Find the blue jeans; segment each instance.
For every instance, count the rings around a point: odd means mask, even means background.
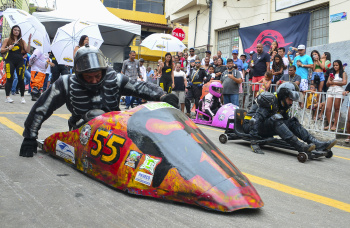
[[[239,106],[239,94],[224,94],[224,104],[232,103],[233,104]]]
[[[317,76],[318,76],[320,80],[321,81],[325,81],[324,73],[322,72],[314,72],[313,71],[311,80],[314,81],[316,75]]]
[[[29,89],[28,90],[29,94],[31,91],[30,83],[31,77],[31,72],[27,70],[26,69],[24,74],[25,78],[25,85],[29,85]]]
[[[52,81],[51,80],[51,75],[53,74],[49,73],[51,74],[46,74],[45,81],[44,79],[43,91],[46,91],[47,88],[48,90],[47,86],[48,82]]]
[[[126,104],[126,107],[129,107],[132,103],[132,106],[135,100],[135,97],[130,96],[126,96],[125,100]]]

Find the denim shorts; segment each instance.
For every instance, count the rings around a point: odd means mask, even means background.
[[[324,74],[323,72],[314,72],[313,71],[311,80],[314,81],[315,76],[317,75],[320,79],[320,81],[325,81]]]

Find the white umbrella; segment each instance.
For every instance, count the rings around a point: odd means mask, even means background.
[[[35,48],[39,49],[44,53],[48,53],[51,49],[50,44],[50,40],[45,28],[41,22],[36,18],[32,16],[28,13],[22,10],[12,8],[8,8],[2,13],[11,27],[17,25],[21,28],[22,38],[25,42],[29,42],[28,41],[30,34],[32,34],[31,46]]]
[[[182,52],[186,47],[179,39],[169,34],[155,33],[151,35],[150,35],[144,39],[140,45],[148,48],[152,50],[157,50],[167,52]]]
[[[59,64],[63,64],[73,66],[73,52],[75,47],[78,46],[81,35],[87,35],[89,38],[89,42],[90,46],[93,46],[99,49],[103,42],[103,40],[98,25],[87,22],[81,21],[82,20],[77,20],[59,28],[58,29],[51,46],[53,54],[54,54]]]

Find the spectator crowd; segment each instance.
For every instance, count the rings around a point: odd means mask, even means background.
[[[177,94],[179,101],[179,108],[190,117],[193,104],[198,109],[199,102],[203,95],[203,86],[207,83],[213,81],[220,82],[223,87],[221,102],[225,104],[231,103],[242,108],[249,109],[256,96],[263,91],[275,92],[280,84],[290,81],[299,86],[300,94],[299,107],[313,110],[312,116],[314,120],[325,118],[328,123],[323,130],[336,131],[341,105],[345,96],[350,92],[350,86],[347,81],[347,75],[345,71],[347,64],[339,60],[331,61],[331,53],[314,50],[307,54],[305,45],[301,44],[296,47],[280,47],[275,40],[271,45],[269,52],[265,52],[262,44],[257,44],[256,51],[251,51],[247,57],[244,53],[239,56],[237,48],[232,51],[232,56],[225,58],[220,50],[214,56],[209,50],[205,52],[205,57],[201,59],[195,54],[195,49],[191,48],[186,52],[179,52],[175,55],[166,52],[164,59],[158,61],[158,65],[153,69],[149,66],[145,66],[143,58],[136,60],[136,54],[133,50],[129,54],[129,58],[124,61],[121,72],[132,79],[151,82],[160,86],[165,92]],[[1,71],[1,85],[5,84],[6,98],[5,102],[12,103],[11,95],[20,94],[22,98],[21,103],[25,104],[24,91],[27,90],[33,101],[36,101],[47,88],[62,75],[73,71],[70,67],[58,64],[53,53],[42,53],[37,48],[31,55],[29,47],[31,37],[27,43],[21,39],[18,43],[21,32],[18,26],[14,26],[11,30],[10,37],[4,40],[1,50],[2,56],[0,67]],[[125,97],[125,109],[146,102],[134,97]],[[74,53],[81,47],[89,43],[89,37],[82,36],[78,46],[74,49]],[[346,126],[350,132],[350,123]],[[350,113],[348,118],[350,122]],[[346,140],[350,141],[350,137]]]

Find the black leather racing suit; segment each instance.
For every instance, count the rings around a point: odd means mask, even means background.
[[[249,134],[254,137],[271,137],[275,135],[279,135],[282,139],[288,142],[295,136],[299,138],[308,143],[310,143],[313,138],[303,126],[299,123],[298,119],[294,117],[290,118],[288,114],[289,109],[285,109],[278,104],[279,110],[273,111],[268,108],[263,108],[259,107],[255,102],[248,112],[244,119],[243,128],[245,133]],[[277,98],[275,102],[278,103]],[[252,117],[254,121],[251,121]]]
[[[88,90],[79,83],[75,75],[63,75],[47,90],[33,106],[25,122],[25,127],[23,135],[26,138],[37,138],[39,129],[40,129],[43,122],[50,117],[55,110],[66,104],[67,108],[72,114],[70,121],[75,122],[79,121],[89,111],[95,109],[100,109],[106,112],[116,111],[120,111],[119,104],[121,95],[138,97],[150,101],[159,101],[161,96],[165,93],[160,87],[154,84],[133,80],[129,80],[129,78],[121,74],[117,74],[112,68],[108,68],[105,77],[105,81],[98,90],[94,91]]]

